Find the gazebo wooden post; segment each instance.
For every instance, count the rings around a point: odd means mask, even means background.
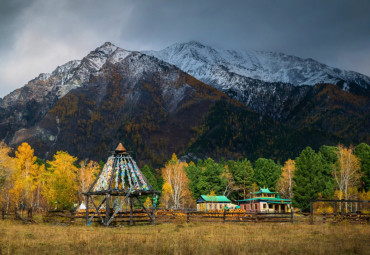
[[[129,198],[130,210],[130,226],[134,225],[133,224],[133,208],[132,197]]]
[[[109,203],[110,197],[109,193],[106,193],[106,209],[105,207],[106,211],[105,220],[104,225],[107,226],[108,226],[108,222],[110,218],[109,216],[110,214],[110,207]]]
[[[153,205],[152,214],[152,225],[155,225],[155,211],[156,209]]]
[[[91,195],[87,194],[86,197],[86,224],[89,225],[89,196]]]

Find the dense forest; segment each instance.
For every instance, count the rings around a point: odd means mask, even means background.
[[[290,159],[285,162],[277,162],[271,159],[259,158],[253,162],[247,159],[229,160],[222,159],[217,161],[211,158],[202,160],[186,162],[178,159],[175,154],[160,169],[155,169],[147,164],[140,169],[154,188],[161,191],[159,207],[178,209],[186,207],[194,207],[196,199],[205,194],[225,195],[233,201],[249,197],[250,192],[256,191],[263,186],[279,193],[282,197],[292,198],[294,207],[305,211],[309,210],[309,200],[319,198],[354,199],[363,199],[370,200],[370,146],[362,143],[354,147],[334,146],[321,146],[317,152],[310,147],[304,148],[296,159]],[[50,208],[71,209],[83,201],[82,193],[86,192],[104,165],[103,161],[98,163],[90,160],[80,160],[64,151],[58,151],[51,160],[45,162],[35,156],[34,151],[29,144],[23,143],[14,151],[2,141],[0,145],[0,207],[4,210],[24,209],[41,210]],[[145,202],[147,206],[151,206],[151,197],[146,197]]]

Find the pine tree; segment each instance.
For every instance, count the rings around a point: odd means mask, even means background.
[[[321,153],[316,154],[314,150],[310,147],[308,147],[302,151],[299,157],[296,158],[295,163],[296,170],[293,179],[294,183],[293,190],[293,206],[300,208],[305,212],[309,211],[310,207],[310,199],[317,199],[320,192],[323,197],[327,197],[333,194],[333,180],[331,174],[332,169],[331,165],[327,163]]]
[[[235,185],[235,192],[232,193],[232,198],[236,199],[245,198],[249,193],[252,189],[253,180],[254,176],[254,169],[253,171],[252,165],[250,161],[246,159],[245,159],[241,161],[237,161],[229,160],[227,163],[229,170],[232,175]]]
[[[223,194],[228,182],[227,178],[222,174],[226,171],[223,165],[219,164],[209,157],[208,159],[204,160],[199,160],[196,165],[192,162],[189,163],[188,167],[186,167],[186,172],[189,179],[190,180],[189,187],[190,190],[194,199],[198,199],[200,195],[208,194],[212,190],[217,194]]]
[[[361,189],[367,191],[365,192],[370,191],[370,147],[368,144],[362,143],[355,148],[354,153],[359,159],[360,157],[360,163],[362,175],[363,176],[361,180]]]
[[[255,162],[254,175],[254,180],[260,188],[263,187],[269,188],[272,192],[276,190],[276,185],[281,175],[281,166],[277,164],[271,159],[260,158]]]
[[[148,181],[153,188],[153,189],[158,190],[160,190],[160,187],[158,187],[158,182],[156,177],[155,177],[153,169],[149,166],[147,165],[143,165],[145,166],[141,168],[141,171]]]

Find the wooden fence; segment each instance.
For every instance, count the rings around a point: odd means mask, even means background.
[[[294,217],[293,213],[268,213],[223,211],[202,212],[186,210],[155,210],[155,221],[158,223],[183,222],[252,222],[293,222]],[[86,222],[86,211],[73,212],[67,211],[48,211],[43,217],[44,222],[56,222],[70,224],[78,222]],[[133,223],[138,224],[144,222],[149,223],[150,221],[147,213],[143,210],[133,210]],[[130,211],[122,211],[117,213],[114,223],[119,224],[130,223]],[[100,210],[100,215],[96,215],[93,217],[92,222],[102,222],[101,218],[105,218],[105,210]],[[93,210],[89,211],[89,215],[92,216],[94,212]]]
[[[328,213],[324,211],[321,213],[316,212],[312,215],[309,213],[305,214],[281,213],[259,213],[252,211],[244,211],[240,210],[234,211],[217,211],[201,212],[189,210],[167,210],[161,209],[155,211],[154,219],[156,223],[191,222],[253,222],[257,223],[270,222],[305,222],[313,224],[324,223],[337,223],[342,222],[366,224],[370,223],[370,214],[361,212],[338,212]],[[42,221],[51,223],[71,225],[72,224],[86,224],[86,211],[76,211],[55,210],[42,213]],[[130,210],[125,210],[118,213],[113,223],[117,225],[124,224],[149,224],[150,220],[147,213],[143,210],[134,210],[132,216],[132,222],[130,222]],[[14,219],[21,220],[25,223],[36,223],[34,219],[29,215],[25,216],[17,212],[9,212],[1,211],[1,219]],[[105,216],[105,210],[100,210],[99,215],[97,213],[92,219],[92,224],[100,224]],[[94,213],[92,209],[89,213],[90,218]]]
[[[322,199],[318,200],[310,200],[310,224],[319,223],[328,223],[326,222],[334,223],[343,222],[354,223],[358,223],[365,224],[370,222],[370,201],[356,200],[331,200]],[[320,205],[324,208],[328,208],[332,210],[329,210],[323,209],[319,211],[317,207],[315,210],[315,205]]]

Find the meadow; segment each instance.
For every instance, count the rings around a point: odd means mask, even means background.
[[[107,228],[103,227],[91,227],[79,225],[67,226],[47,224],[43,223],[26,225],[12,220],[0,220],[0,254],[370,254],[370,229],[369,225],[331,224],[309,225],[305,223],[182,223],[161,224],[155,226],[145,225],[128,227],[127,226]]]

